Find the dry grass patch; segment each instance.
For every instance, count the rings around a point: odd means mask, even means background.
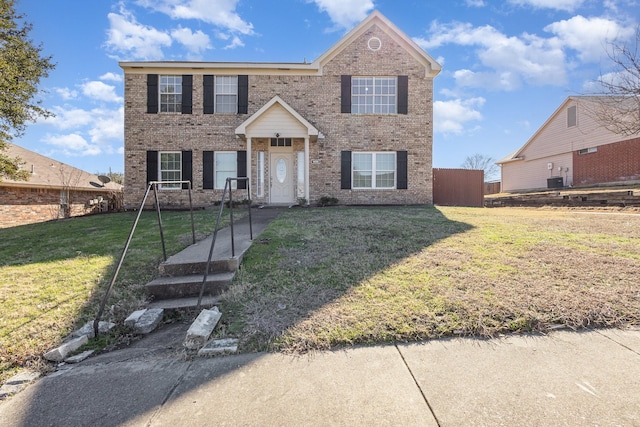
[[[305,351],[349,344],[415,340],[452,335],[494,336],[505,332],[546,331],[559,325],[575,328],[589,326],[606,327],[640,323],[640,287],[636,284],[640,273],[640,215],[580,213],[569,211],[504,208],[500,209],[394,207],[390,208],[341,208],[292,211],[279,218],[262,236],[269,244],[256,244],[246,256],[242,273],[228,295],[225,334],[242,336],[247,349],[279,349],[287,351]]]

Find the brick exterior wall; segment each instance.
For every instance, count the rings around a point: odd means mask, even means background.
[[[66,213],[61,207],[61,189],[11,187],[0,187],[0,228],[5,228],[53,220],[61,218],[80,216],[99,212],[101,206],[97,203],[90,205],[89,200],[97,200],[98,196],[95,192],[85,191],[70,191]],[[119,208],[117,199],[114,195],[104,195],[103,199],[110,199],[110,209]]]
[[[596,152],[585,154],[578,154],[578,150],[573,152],[573,171],[574,186],[585,186],[603,183],[607,183],[631,181],[640,181],[640,138],[635,138],[629,140],[598,146]]]
[[[236,137],[233,131],[277,94],[325,136],[310,143],[309,188],[309,202],[314,203],[323,196],[336,197],[341,204],[432,204],[432,120],[433,78],[427,76],[424,66],[384,31],[374,25],[325,64],[320,75],[269,75],[248,70],[249,80],[248,114],[203,114],[203,74],[216,74],[216,68],[201,70],[163,70],[160,74],[193,74],[193,114],[147,114],[146,70],[125,73],[125,207],[139,206],[146,188],[146,151],[192,151],[193,177],[193,203],[197,206],[212,204],[221,197],[221,190],[203,190],[203,151],[234,151],[247,149],[247,141]],[[341,150],[354,151],[391,151],[406,150],[408,154],[408,190],[341,190]],[[366,76],[408,76],[408,114],[378,115],[355,115],[341,112],[341,75]],[[268,134],[264,138],[252,138],[251,165],[254,201],[269,203]],[[159,191],[160,203],[166,206],[187,206],[189,194],[185,191]],[[265,151],[265,191],[263,199],[256,197],[256,160],[258,151]],[[368,40],[374,36],[382,40],[382,47],[374,52],[367,47]],[[304,150],[304,139],[293,140],[294,163],[297,158],[296,153]],[[298,179],[294,176],[294,187]]]

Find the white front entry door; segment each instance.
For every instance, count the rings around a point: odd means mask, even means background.
[[[282,203],[294,203],[293,171],[293,152],[270,152],[270,202],[275,204]]]

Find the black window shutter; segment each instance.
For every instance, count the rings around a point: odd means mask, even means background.
[[[203,75],[203,114],[214,114],[214,75]]]
[[[237,151],[237,177],[242,178],[247,177],[247,151]],[[243,180],[239,180],[237,184],[237,189],[247,189],[246,182],[248,181]]]
[[[203,151],[203,189],[214,189],[214,151]]]
[[[192,75],[182,75],[182,111],[181,109],[182,114],[192,114],[192,83],[193,79]]]
[[[397,114],[408,114],[408,76],[398,76],[397,79],[398,88],[397,109]]]
[[[248,114],[248,75],[238,75],[238,97],[237,114]]]
[[[341,151],[341,189],[351,189],[351,166],[352,151]]]
[[[397,189],[408,189],[408,155],[407,151],[399,151],[396,153],[397,183]]]
[[[158,74],[147,74],[147,113],[155,114],[158,113]]]
[[[341,113],[351,113],[351,75],[341,75]]]
[[[182,151],[182,180],[186,181],[190,181],[193,189],[192,174],[192,151]],[[189,188],[188,184],[184,183],[181,185],[184,190]]]
[[[147,151],[147,158],[146,162],[147,174],[147,184],[152,181],[158,181],[158,151]]]

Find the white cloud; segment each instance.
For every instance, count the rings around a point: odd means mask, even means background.
[[[509,0],[510,3],[521,6],[530,6],[536,9],[550,9],[561,10],[569,12],[573,12],[583,4],[585,0]]]
[[[124,108],[122,106],[116,110],[92,110],[92,115],[96,117],[87,133],[91,136],[91,142],[103,145],[107,145],[111,141],[115,141],[122,140],[124,136]]]
[[[468,5],[466,6],[475,7],[482,7],[486,6],[485,2],[482,0],[467,0],[464,2]]]
[[[186,47],[189,52],[193,55],[200,55],[204,50],[211,49],[211,45],[209,36],[199,30],[193,33],[190,29],[181,27],[176,29],[172,30],[171,34],[172,38],[176,40],[181,44]]]
[[[594,17],[595,18],[586,18],[580,15],[578,15],[566,20],[555,22],[546,26],[544,30],[557,36],[563,45],[572,49],[578,51],[578,57],[583,61],[599,61],[601,57],[606,56],[607,45],[611,40],[620,38],[627,39],[635,33],[634,28],[629,26],[623,27],[616,22],[610,19]]]
[[[82,109],[74,108],[70,108],[59,106],[55,106],[50,110],[56,115],[53,117],[49,117],[40,123],[49,124],[59,129],[64,130],[78,128],[85,126],[92,122],[93,118],[90,112]]]
[[[430,31],[433,36],[429,39],[413,38],[424,49],[436,48],[446,44],[453,44],[478,48],[475,52],[484,68],[478,71],[460,70],[457,77],[464,85],[478,87],[489,87],[506,90],[512,90],[520,86],[522,81],[538,85],[551,84],[560,85],[565,83],[565,56],[558,38],[544,38],[525,33],[517,37],[505,35],[490,25],[475,27],[469,23],[454,22],[442,25],[436,22],[431,25]]]
[[[106,44],[107,48],[118,53],[130,56],[134,59],[151,60],[159,60],[163,59],[162,47],[169,47],[172,43],[171,37],[167,34],[152,27],[139,24],[133,15],[128,11],[121,7],[120,13],[109,13],[108,16],[110,26],[107,32],[107,40]]]
[[[100,80],[110,81],[117,82],[122,82],[123,78],[121,74],[111,73],[113,72],[108,72],[99,77]]]
[[[467,123],[482,120],[482,115],[479,110],[485,104],[485,99],[481,97],[466,99],[456,99],[448,101],[434,101],[434,132],[445,134],[454,134],[459,135],[465,133],[465,127]]]
[[[82,91],[85,96],[96,100],[108,102],[123,102],[123,98],[119,96],[115,93],[115,87],[111,85],[108,85],[100,81],[90,81],[82,84],[81,87]]]
[[[61,99],[66,101],[69,100],[77,98],[78,93],[74,90],[67,88],[54,88],[54,91]]]
[[[194,19],[215,25],[222,28],[245,35],[250,35],[254,33],[252,24],[245,21],[240,17],[236,11],[238,0],[138,0],[136,4],[158,11],[167,15],[173,19]]]
[[[63,135],[49,135],[43,140],[48,144],[57,146],[64,149],[66,154],[79,155],[93,155],[103,153],[113,153],[116,149],[112,148],[112,143],[122,143],[124,132],[124,107],[120,105],[117,109],[99,108],[88,110],[58,106],[51,109],[57,115],[40,122],[41,124],[50,125],[62,131],[69,132]]]
[[[81,135],[74,133],[70,134],[62,135],[48,135],[43,138],[44,142],[54,146],[62,150],[66,155],[77,156],[97,155],[103,153],[99,146],[89,144]]]
[[[234,36],[229,44],[224,47],[224,49],[232,49],[238,47],[244,47],[244,44],[240,38],[236,36]]]
[[[326,12],[335,26],[335,29],[349,29],[355,24],[364,19],[375,6],[372,0],[312,0],[322,12]]]

